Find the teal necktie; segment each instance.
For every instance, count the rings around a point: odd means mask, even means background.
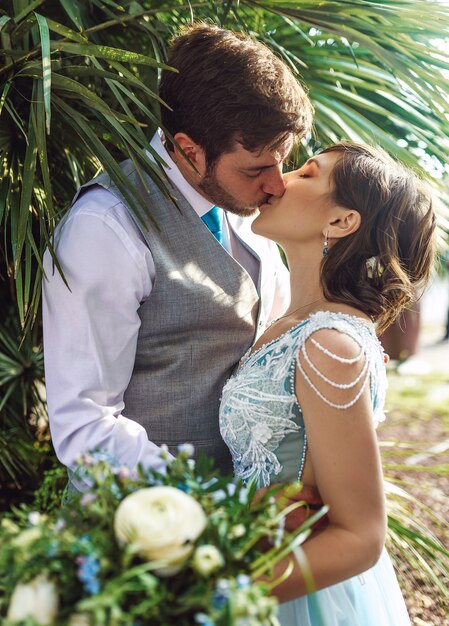
[[[223,244],[222,231],[223,211],[224,210],[217,206],[214,206],[201,218],[207,227],[217,240],[221,244]]]

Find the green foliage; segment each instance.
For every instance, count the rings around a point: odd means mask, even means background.
[[[85,455],[79,468],[79,478],[90,484],[89,493],[73,495],[63,508],[43,515],[24,507],[0,523],[0,612],[3,624],[13,623],[7,617],[8,607],[15,606],[16,624],[25,624],[35,616],[39,605],[41,615],[47,615],[46,623],[56,626],[64,626],[72,614],[82,614],[89,626],[125,626],[135,619],[143,625],[162,626],[175,623],[179,626],[190,626],[199,612],[209,619],[202,622],[219,626],[234,626],[246,619],[254,626],[275,626],[276,599],[268,597],[269,585],[261,583],[253,583],[248,575],[267,572],[293,546],[299,546],[309,536],[311,524],[325,512],[317,513],[290,535],[283,531],[282,505],[271,496],[277,489],[266,492],[256,504],[251,505],[255,488],[232,484],[231,478],[217,478],[211,467],[206,474],[204,462],[196,467],[188,457],[189,451],[181,451],[175,461],[168,461],[165,474],[141,470],[131,474],[128,468],[111,465],[102,454]],[[24,608],[16,598],[18,585],[31,584],[37,579],[46,590],[34,604],[31,599]],[[261,553],[258,542],[263,538],[272,538],[276,543],[266,553]],[[59,596],[59,609],[53,615],[51,597]],[[131,498],[144,498],[125,512]]]
[[[387,507],[389,515],[388,537],[390,552],[395,559],[404,585],[408,593],[412,594],[416,588],[425,584],[440,601],[442,606],[447,605],[449,598],[449,552],[447,548],[449,536],[449,523],[436,493],[442,488],[442,494],[449,474],[449,464],[447,460],[447,449],[443,442],[449,435],[449,411],[447,401],[449,394],[449,375],[444,373],[418,376],[397,374],[391,370],[389,377],[388,408],[390,417],[380,429],[381,448],[386,479]],[[394,422],[402,435],[399,440],[385,437],[384,427],[387,431]]]
[[[418,376],[412,375],[395,375],[391,373],[389,380],[389,388],[388,401],[392,411],[400,409],[408,416],[408,423],[412,424],[417,419],[422,420],[427,419],[436,414],[440,416],[444,423],[446,431],[449,436],[449,374],[443,373],[422,374]]]
[[[401,487],[387,481],[386,486],[388,509],[388,543],[398,561],[409,563],[407,570],[409,589],[417,586],[416,578],[423,577],[434,588],[443,603],[449,601],[449,590],[445,581],[449,580],[449,552],[443,543],[427,525],[428,519],[439,526],[441,535],[449,536],[449,524],[429,508]],[[449,473],[446,466],[446,474]]]
[[[33,494],[33,509],[46,513],[50,513],[59,509],[63,501],[67,483],[67,472],[66,468],[55,461],[52,467],[45,471],[41,482],[39,486]]]
[[[57,223],[80,183],[92,177],[103,167],[110,173],[129,202],[137,211],[139,203],[127,187],[116,158],[131,157],[139,168],[155,173],[155,166],[147,159],[148,137],[158,123],[157,115],[158,99],[155,93],[160,56],[158,35],[145,28],[146,21],[133,20],[134,27],[123,34],[113,33],[112,24],[104,31],[97,26],[109,21],[115,8],[119,24],[126,16],[117,3],[43,2],[38,3],[22,2],[3,2],[1,32],[3,65],[0,70],[0,160],[1,166],[0,215],[6,275],[13,283],[21,325],[30,327],[37,313],[42,281],[42,255],[46,246],[53,250],[52,234]],[[155,48],[151,57],[146,53],[150,44]],[[132,46],[129,34],[135,39]]]
[[[21,331],[17,317],[9,314],[4,323],[0,325],[0,388],[2,392],[0,400],[0,485],[12,479],[18,485],[21,474],[33,474],[36,468],[38,453],[35,443],[40,420],[45,413],[42,384],[43,372],[43,357],[38,336],[38,327],[33,328],[21,343]],[[34,421],[34,427],[30,423],[30,419]],[[42,438],[45,432],[41,432]]]

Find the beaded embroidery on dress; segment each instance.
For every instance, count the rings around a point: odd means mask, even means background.
[[[382,349],[371,327],[363,320],[351,315],[326,311],[321,311],[314,314],[276,339],[242,358],[238,370],[228,381],[223,390],[220,411],[220,425],[221,433],[231,452],[236,477],[245,480],[256,478],[260,487],[269,485],[272,477],[281,473],[282,467],[276,452],[282,440],[290,433],[302,431],[302,451],[299,457],[297,477],[301,477],[306,451],[306,436],[300,407],[297,401],[294,388],[296,363],[300,366],[298,356],[301,352],[308,359],[305,343],[317,331],[323,329],[335,329],[350,336],[360,347],[360,357],[366,360],[359,381],[364,377],[364,384],[369,384],[374,408],[374,419],[376,424],[385,418],[382,411],[386,389],[386,380]],[[354,387],[358,380],[349,382],[348,386]],[[323,400],[334,406],[330,397]],[[330,358],[339,358],[330,352]],[[335,383],[329,381],[331,388]]]
[[[350,315],[331,312],[318,312],[269,343],[243,357],[237,371],[224,387],[220,411],[220,430],[232,454],[236,477],[245,480],[255,478],[260,488],[274,482],[289,482],[301,477],[307,446],[307,436],[301,410],[295,395],[295,372],[298,361],[308,364],[306,341],[314,342],[314,332],[323,329],[335,329],[350,336],[360,347],[360,353],[354,358],[360,361],[358,380],[338,384],[328,379],[322,387],[326,392],[323,401],[343,411],[347,405],[338,406],[332,395],[332,390],[339,387],[355,391],[349,405],[357,403],[357,395],[362,385],[369,385],[373,406],[373,417],[375,424],[384,419],[383,408],[387,384],[382,349],[372,328],[361,319]],[[281,626],[410,626],[410,621],[389,556],[384,549],[378,563],[361,574],[279,606],[279,619]],[[340,357],[328,351],[328,358],[338,361]]]

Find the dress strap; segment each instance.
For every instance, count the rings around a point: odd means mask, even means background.
[[[341,410],[348,409],[357,403],[367,386],[369,385],[374,411],[374,420],[376,424],[385,418],[382,411],[386,389],[386,378],[383,357],[383,350],[372,327],[361,318],[346,314],[326,311],[322,311],[312,315],[306,325],[297,334],[294,348],[296,364],[304,380],[319,398],[330,407]],[[336,330],[348,336],[358,345],[359,349],[356,355],[349,358],[338,354],[327,346],[322,344],[315,335],[317,331],[325,329]],[[326,371],[326,360],[330,364],[337,362],[341,367],[341,372],[348,371],[347,381],[343,378],[343,383],[334,379],[320,370]],[[353,396],[343,402],[335,401],[331,390],[354,390]],[[312,346],[315,351],[319,351],[325,356],[320,369],[312,357]],[[323,384],[318,383],[323,380]]]

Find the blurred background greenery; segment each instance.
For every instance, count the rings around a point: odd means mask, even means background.
[[[0,7],[0,356],[0,509],[8,509],[15,501],[31,500],[45,469],[53,468],[54,481],[46,481],[46,491],[57,490],[58,466],[53,454],[46,421],[41,327],[39,311],[42,275],[41,257],[46,246],[52,249],[52,233],[68,206],[78,186],[105,168],[134,207],[137,203],[117,164],[126,157],[153,176],[157,176],[146,154],[150,137],[159,123],[160,103],[156,94],[158,75],[171,37],[183,25],[195,20],[206,20],[236,30],[242,30],[266,44],[282,57],[307,87],[316,111],[314,131],[301,145],[290,164],[341,138],[379,144],[428,177],[439,200],[440,244],[443,249],[448,225],[446,210],[449,138],[449,59],[444,47],[449,39],[449,5],[435,0],[353,0],[349,1],[285,0],[203,0],[188,2],[181,0],[3,0]],[[449,597],[438,582],[448,573],[447,554],[425,527],[411,525],[402,495],[391,492],[391,541],[408,541],[412,566],[426,572],[442,596]],[[50,501],[47,491],[38,502]]]

